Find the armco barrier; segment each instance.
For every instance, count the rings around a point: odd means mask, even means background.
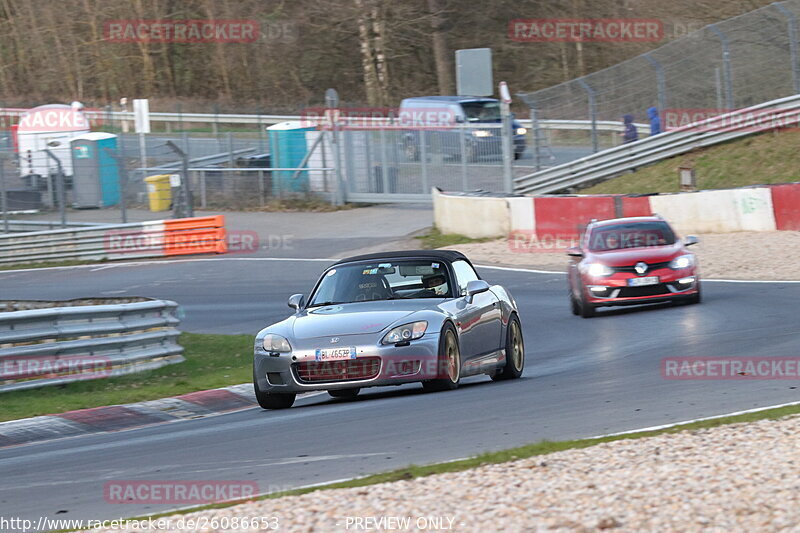
[[[800,231],[800,183],[790,183],[770,186],[776,229],[781,230],[787,230]]]
[[[514,196],[510,197],[455,195],[434,190],[434,217],[437,228],[446,233],[457,233],[473,237],[499,237],[517,234],[544,241],[576,239],[590,221],[629,216],[644,216],[657,213],[665,218],[682,234],[751,231],[800,230],[800,183],[656,195],[536,196]]]
[[[176,342],[180,333],[176,328],[179,323],[177,303],[170,301],[153,300],[107,305],[86,305],[55,307],[0,313],[0,392],[27,389],[78,381],[104,378],[148,370],[183,361],[183,348]]]
[[[82,228],[0,235],[0,264],[66,260],[117,260],[192,254],[227,253],[224,215],[208,217],[151,221],[138,223],[98,226]]]
[[[589,156],[514,179],[514,192],[528,194],[548,194],[612,178],[631,170],[700,148],[718,144],[756,133],[797,126],[800,121],[800,95],[794,95],[746,108],[736,110],[654,136],[598,152]]]

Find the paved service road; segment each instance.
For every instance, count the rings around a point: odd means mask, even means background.
[[[0,506],[21,517],[100,518],[141,515],[171,506],[105,504],[102,485],[109,480],[255,480],[263,492],[373,473],[410,464],[447,460],[547,439],[579,438],[800,400],[797,381],[676,381],[661,379],[660,359],[671,356],[796,356],[800,340],[800,320],[796,312],[800,284],[706,283],[703,305],[605,311],[590,321],[569,314],[564,276],[480,268],[485,279],[506,285],[519,301],[528,362],[523,380],[495,384],[485,377],[472,378],[456,391],[424,395],[419,385],[367,390],[353,402],[333,400],[325,394],[303,398],[291,410],[266,412],[258,409],[116,433],[94,435],[0,450]],[[253,334],[261,325],[287,316],[286,297],[293,292],[307,292],[326,262],[211,259],[203,261],[156,263],[138,267],[109,265],[62,270],[0,273],[0,292],[4,298],[65,298],[119,294],[174,298],[186,308],[185,330]]]

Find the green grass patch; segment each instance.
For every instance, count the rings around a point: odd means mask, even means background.
[[[420,244],[423,249],[434,249],[449,246],[462,244],[486,242],[494,239],[491,238],[482,238],[476,239],[458,234],[445,234],[440,232],[437,228],[433,227],[427,233],[414,237],[420,241]]]
[[[257,500],[274,499],[287,496],[306,494],[317,491],[343,488],[364,487],[375,484],[407,480],[445,473],[463,471],[485,465],[503,463],[573,449],[581,449],[608,442],[636,439],[659,435],[712,428],[735,423],[743,423],[768,419],[772,420],[788,416],[800,414],[800,405],[796,405],[690,423],[666,429],[592,439],[584,439],[552,442],[546,441],[500,451],[486,453],[464,460],[420,466],[414,465],[404,468],[351,480],[306,488],[273,493],[256,498]],[[209,509],[224,508],[240,502],[229,502],[207,505],[189,509],[152,515],[153,518],[193,512]]]
[[[800,143],[800,131],[793,129],[784,131],[761,134],[698,150],[647,166],[580,191],[587,194],[634,194],[679,191],[678,167],[694,166],[698,189],[712,189],[733,188],[751,185],[792,182],[800,180],[800,152],[797,148]]]
[[[252,380],[253,337],[248,335],[223,335],[182,333],[179,342],[184,348],[184,362],[149,371],[113,378],[78,382],[38,389],[0,393],[0,421],[10,420],[87,408],[151,400],[248,382]]]

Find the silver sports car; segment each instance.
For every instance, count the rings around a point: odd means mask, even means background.
[[[259,404],[266,409],[289,408],[298,393],[323,389],[335,398],[352,398],[364,387],[420,382],[425,389],[433,391],[455,389],[462,377],[488,373],[494,380],[519,378],[524,368],[524,346],[516,301],[502,286],[489,284],[480,277],[471,263],[463,254],[453,251],[404,251],[365,255],[343,259],[325,270],[307,299],[301,294],[292,295],[287,303],[297,312],[289,318],[260,330],[255,340],[254,359],[254,388]]]

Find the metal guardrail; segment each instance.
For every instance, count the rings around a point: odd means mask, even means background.
[[[219,222],[224,217],[199,217],[195,218],[148,221],[146,222],[86,227],[74,229],[64,229],[0,235],[0,264],[8,264],[65,260],[105,260],[132,259],[201,253],[223,253],[226,248],[224,222]]]
[[[6,264],[68,260],[102,260],[110,257],[109,235],[111,231],[146,231],[146,223],[124,224],[73,229],[64,229],[0,235],[0,264]],[[129,254],[130,258],[155,257],[164,255],[159,246],[148,253],[147,248],[139,248],[135,254]]]
[[[173,123],[177,122],[202,123],[260,125],[271,125],[283,122],[292,121],[308,120],[308,118],[300,115],[269,115],[247,114],[217,114],[149,112],[151,122]],[[592,120],[561,120],[549,119],[538,121],[539,128],[547,130],[592,130]],[[110,119],[134,122],[134,112],[114,111],[108,112],[100,110],[85,110],[85,114],[91,119]],[[597,130],[602,131],[616,132],[623,131],[624,127],[621,122],[613,121],[596,121]],[[7,116],[20,116],[28,109],[10,108],[0,108],[0,114]],[[649,133],[649,125],[638,123],[635,125],[641,135]],[[531,119],[517,119],[523,126],[531,127]],[[359,118],[359,123],[370,119]]]
[[[61,223],[54,221],[17,220],[8,220],[8,232],[32,232],[37,231],[61,229]],[[66,225],[68,228],[95,227],[102,224],[95,223],[67,222]],[[0,232],[3,227],[0,223]]]
[[[577,186],[612,178],[624,172],[699,148],[726,142],[734,139],[800,122],[800,94],[720,115],[651,137],[605,150],[577,160],[519,177],[514,179],[514,192],[524,194],[545,194],[558,192]]]
[[[90,305],[48,308],[0,313],[0,380],[0,392],[28,389],[86,380],[111,377],[149,370],[184,361],[182,348],[178,343],[178,305],[173,301],[154,300],[141,302],[106,305]]]

